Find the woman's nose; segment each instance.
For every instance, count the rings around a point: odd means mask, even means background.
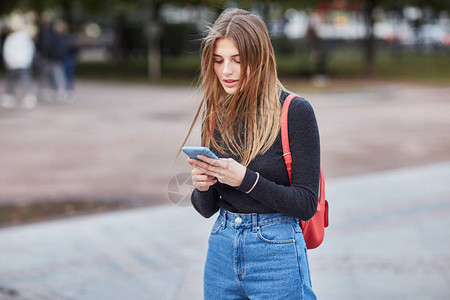
[[[225,75],[231,75],[233,72],[232,67],[230,62],[224,62],[224,66],[223,73]]]

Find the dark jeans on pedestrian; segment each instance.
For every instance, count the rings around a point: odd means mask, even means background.
[[[8,71],[7,79],[6,84],[6,93],[12,95],[14,94],[16,84],[19,79],[22,84],[23,88],[26,94],[28,94],[32,93],[32,85],[33,87],[31,70],[32,69],[29,68],[25,69],[12,69]]]

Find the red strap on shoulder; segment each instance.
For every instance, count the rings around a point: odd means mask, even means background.
[[[292,158],[290,150],[289,142],[288,129],[288,116],[289,106],[292,100],[296,97],[298,97],[298,95],[291,93],[285,100],[282,108],[281,121],[281,133],[283,153],[283,157],[285,162],[289,178],[290,183],[292,183]]]
[[[283,156],[288,174],[290,183],[292,183],[292,156],[290,151],[288,131],[288,116],[289,106],[292,100],[299,95],[294,94],[290,94],[286,99],[284,103],[282,108],[281,123],[281,136],[282,140]],[[318,197],[319,201],[319,204],[325,205],[325,192],[324,175],[321,166],[320,168],[320,176],[319,193]],[[320,211],[322,205],[318,205],[317,211]]]

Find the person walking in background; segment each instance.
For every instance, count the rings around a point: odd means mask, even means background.
[[[7,24],[5,19],[0,19],[0,65],[0,69],[5,69],[4,60],[2,59],[1,58],[3,58],[3,46],[7,36],[9,32],[9,28]]]
[[[75,75],[76,57],[78,50],[78,46],[76,40],[74,36],[69,33],[68,27],[66,23],[62,23],[61,26],[62,26],[61,31],[67,48],[64,55],[63,60],[63,66],[65,78],[66,98],[67,101],[75,101],[75,91],[74,87],[75,79]]]
[[[66,27],[64,21],[58,19],[55,23],[51,41],[51,46],[48,50],[49,59],[51,72],[53,81],[54,93],[54,100],[66,100],[66,78],[65,78],[63,62],[64,58],[67,54],[69,47],[69,43],[66,33],[65,35]]]
[[[3,47],[3,59],[8,72],[6,83],[6,88],[5,92],[2,96],[1,101],[2,106],[6,108],[13,108],[16,103],[16,95],[15,88],[19,78],[25,93],[22,99],[24,107],[30,109],[36,107],[37,103],[37,98],[33,93],[32,66],[35,50],[35,46],[33,41],[29,34],[26,32],[24,22],[18,17],[14,17],[11,22],[11,32],[6,38]]]
[[[66,100],[66,83],[63,66],[63,60],[68,50],[68,41],[64,34],[65,26],[64,22],[60,20],[54,22],[46,16],[44,16],[41,25],[38,37],[39,65],[40,73],[40,97],[44,100],[48,101],[53,100]]]
[[[317,75],[324,76],[326,72],[325,67],[325,54],[324,43],[317,33],[316,27],[311,23],[308,27],[306,34],[306,38],[308,46],[309,52],[309,57],[313,64],[313,70],[312,75]]]
[[[294,98],[289,108],[288,122],[290,146],[293,163],[291,185],[283,158],[280,128],[282,105],[289,94],[278,80],[274,53],[266,26],[262,19],[244,10],[232,9],[223,12],[216,21],[203,41],[201,69],[203,88],[202,101],[183,145],[190,135],[198,116],[203,109],[201,145],[208,147],[220,157],[225,157],[218,160],[199,155],[197,159],[188,158],[188,162],[192,167],[192,181],[195,188],[191,196],[192,205],[201,215],[208,218],[219,211],[219,215],[211,231],[204,273],[204,299],[317,299],[311,287],[310,273],[304,238],[298,220],[308,220],[316,213],[320,172],[320,148],[318,127],[313,109],[307,100],[299,97]]]
[[[53,82],[49,54],[50,49],[52,46],[53,24],[52,19],[49,13],[42,13],[37,40],[37,63],[39,74],[39,91],[38,95],[39,99],[45,101],[49,101],[53,99],[52,93],[53,87]]]

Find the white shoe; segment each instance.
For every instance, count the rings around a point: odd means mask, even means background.
[[[14,96],[13,96],[9,94],[3,94],[1,98],[1,106],[5,108],[14,108],[15,104],[16,104],[16,100],[15,100]]]
[[[23,99],[23,104],[24,108],[29,109],[34,109],[37,105],[37,97],[35,95],[31,94],[27,94]]]

